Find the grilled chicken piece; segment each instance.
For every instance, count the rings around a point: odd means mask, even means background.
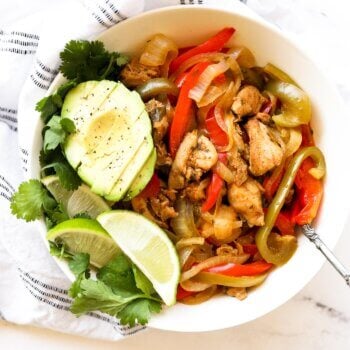
[[[226,294],[232,297],[236,297],[239,300],[244,300],[247,296],[247,291],[245,287],[231,287],[226,290]]]
[[[257,119],[265,124],[269,124],[272,118],[271,117],[268,113],[260,112],[256,114],[256,119]]]
[[[174,202],[176,199],[176,191],[163,188],[161,188],[160,192],[157,196],[146,199],[137,196],[132,199],[131,203],[134,211],[136,211],[157,224],[161,227],[168,228],[167,220],[176,217],[177,213],[174,208]]]
[[[277,138],[272,129],[268,127],[254,118],[248,121],[245,127],[249,137],[249,153],[250,167],[249,169],[253,175],[258,176],[262,175],[280,164],[283,158],[285,146],[282,140]]]
[[[248,85],[241,89],[237,95],[234,99],[232,104],[231,109],[237,116],[239,121],[244,115],[254,115],[258,113],[262,105],[266,99],[262,96],[257,88],[251,85]]]
[[[198,136],[197,130],[194,130],[186,135],[179,148],[176,154],[169,176],[168,184],[170,189],[182,189],[191,180],[199,181],[202,175],[216,164],[218,157],[216,149],[209,139],[203,135]]]
[[[157,155],[156,167],[158,168],[164,166],[170,167],[172,163],[172,159],[169,152],[167,150],[166,146],[163,141],[159,141],[155,144]]]
[[[185,187],[182,193],[182,195],[190,200],[190,201],[195,202],[204,200],[206,197],[206,189],[209,184],[210,180],[209,179],[205,179],[198,183],[196,182],[191,183]]]
[[[177,216],[177,213],[174,208],[174,203],[176,199],[176,192],[175,190],[171,190],[165,189],[162,188],[160,192],[156,197],[152,197],[149,199],[150,203],[150,205],[155,214],[162,222],[166,222],[168,219],[173,218]]]
[[[255,226],[264,226],[264,214],[262,206],[262,200],[261,196],[262,190],[261,185],[256,181],[249,177],[240,187],[235,184],[231,184],[228,189],[228,199],[230,204],[234,209],[238,213],[245,219],[250,227]]]
[[[135,87],[146,82],[151,79],[158,77],[161,75],[159,67],[152,67],[141,64],[138,59],[134,59],[125,66],[121,72],[120,77],[121,81],[128,87]]]

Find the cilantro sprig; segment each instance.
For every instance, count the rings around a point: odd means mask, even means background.
[[[66,78],[79,82],[91,80],[99,80],[108,79],[113,80],[117,79],[121,69],[128,61],[128,57],[117,52],[110,52],[106,50],[102,42],[98,41],[72,40],[66,44],[64,49],[60,54],[61,62],[60,70]]]
[[[89,267],[90,263],[88,254],[84,253],[75,254],[67,253],[63,246],[50,242],[50,250],[51,254],[69,260],[68,264],[76,279],[72,284],[69,291],[69,295],[73,298],[73,302],[71,306],[71,311],[78,316],[85,314],[92,311],[100,311],[116,317],[120,320],[121,324],[126,324],[133,326],[137,323],[144,325],[148,322],[152,314],[161,312],[161,300],[155,292],[151,283],[139,269],[124,255],[120,254],[97,272],[96,278],[92,278]]]

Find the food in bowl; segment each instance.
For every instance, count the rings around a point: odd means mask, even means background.
[[[76,278],[69,292],[73,298],[72,311],[78,315],[94,310],[99,310],[118,317],[123,324],[147,323],[151,313],[160,312],[162,300],[168,306],[178,301],[189,304],[201,303],[220,292],[244,300],[248,289],[262,283],[274,266],[282,265],[290,259],[297,247],[295,226],[310,223],[316,217],[323,191],[321,180],[325,172],[325,164],[321,151],[315,147],[310,126],[311,106],[308,96],[288,75],[273,65],[257,67],[251,50],[242,46],[225,47],[235,30],[228,26],[203,43],[193,47],[179,49],[170,38],[162,34],[155,35],[146,43],[141,55],[128,59],[122,54],[106,51],[101,42],[70,41],[61,54],[61,72],[69,80],[54,93],[39,102],[37,108],[44,120],[41,181],[33,180],[22,184],[12,200],[12,213],[28,221],[39,218],[44,212],[52,254],[69,260],[69,265]],[[96,279],[89,276],[91,264],[97,270]]]

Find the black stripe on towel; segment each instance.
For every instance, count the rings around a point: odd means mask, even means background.
[[[35,54],[36,50],[26,50],[14,48],[3,47],[5,48],[0,48],[0,51],[4,52],[8,52],[23,55],[30,55]]]
[[[58,70],[58,69],[51,68],[46,65],[41,61],[38,59],[36,59],[36,64],[44,71],[51,74],[57,75],[59,71]]]
[[[0,42],[4,44],[12,44],[25,47],[38,47],[38,42],[30,42],[17,39],[1,39],[1,36],[0,38]]]
[[[14,35],[24,37],[29,39],[38,40],[39,40],[39,36],[36,34],[29,33],[20,31],[11,31],[11,34]]]
[[[0,189],[5,190],[7,193],[8,194],[11,196],[12,196],[13,192],[11,192],[11,190],[7,186],[0,182]]]
[[[31,73],[30,77],[34,84],[38,87],[44,90],[48,90],[49,89],[49,85],[45,85],[44,83],[40,82],[40,80],[32,74]]]
[[[0,181],[1,181],[7,185],[12,191],[13,192],[15,192],[15,189],[11,184],[4,176],[0,175]]]
[[[105,8],[100,5],[97,5],[101,13],[110,21],[112,25],[115,24],[117,24],[119,21],[114,18],[113,17]]]
[[[11,197],[10,197],[5,193],[0,190],[0,196],[4,198],[9,201],[11,200]]]
[[[109,0],[105,0],[105,2],[111,9],[120,19],[120,20],[124,20],[128,17],[122,14],[121,13],[115,6],[113,2],[112,4]]]

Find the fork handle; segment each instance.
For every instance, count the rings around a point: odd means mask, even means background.
[[[337,258],[334,254],[325,244],[321,239],[312,226],[308,225],[303,225],[302,228],[304,234],[321,252],[330,263],[338,272],[343,278],[346,282],[349,287],[350,287],[350,270],[347,269]]]

